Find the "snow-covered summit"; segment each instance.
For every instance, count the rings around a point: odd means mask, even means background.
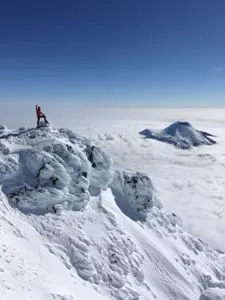
[[[210,145],[217,143],[211,138],[212,136],[211,134],[203,131],[200,131],[196,129],[188,122],[187,122],[178,121],[173,123],[164,129],[159,131],[154,131],[149,129],[145,129],[139,133],[147,138],[149,138],[164,142],[175,145],[177,147],[183,149],[187,149],[191,147],[191,146]]]
[[[158,299],[189,300],[207,297],[224,290],[225,258],[224,254],[210,248],[202,241],[187,234],[182,228],[181,222],[176,215],[163,212],[151,180],[146,174],[123,171],[113,171],[111,158],[96,145],[87,139],[64,129],[41,128],[40,130],[23,128],[13,131],[1,126],[0,131],[0,181],[2,188],[0,195],[0,226],[1,230],[0,249],[0,299],[53,299],[62,300],[85,299],[112,299],[145,300]]]
[[[1,141],[0,147],[6,155],[2,159],[0,172],[1,176],[0,182],[4,193],[8,196],[9,201],[25,212],[29,212],[37,214],[42,214],[47,212],[57,206],[62,206],[74,210],[79,210],[85,207],[90,197],[99,195],[102,188],[107,186],[112,176],[110,172],[111,160],[101,149],[93,145],[86,139],[74,134],[70,131],[65,129],[53,130],[46,128],[40,130],[32,129],[23,129],[15,132],[4,134],[0,137]]]

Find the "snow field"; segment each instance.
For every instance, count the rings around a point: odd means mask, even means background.
[[[0,298],[15,299],[57,299],[64,300],[91,298],[96,299],[116,299],[141,300],[164,299],[173,300],[214,299],[215,295],[223,295],[224,287],[225,255],[219,251],[213,249],[203,241],[188,234],[182,227],[182,223],[177,214],[163,211],[158,195],[147,172],[140,172],[117,170],[113,167],[111,158],[99,147],[89,140],[64,129],[43,128],[39,130],[25,128],[12,132],[5,127],[2,131],[1,146],[0,181],[2,186],[0,223],[3,237],[0,242],[2,273]],[[113,150],[114,142],[122,144],[121,139],[133,148],[133,141],[122,135],[116,139],[112,139],[107,135],[108,146]],[[10,243],[7,233],[10,232]]]

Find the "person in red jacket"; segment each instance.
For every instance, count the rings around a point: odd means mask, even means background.
[[[42,110],[41,112],[41,107],[37,105],[36,105],[35,109],[36,107],[37,122],[37,128],[41,127],[40,126],[40,119],[43,118],[45,123],[49,123],[48,122],[46,118],[45,114],[43,114]]]

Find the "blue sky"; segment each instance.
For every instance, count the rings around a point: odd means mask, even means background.
[[[24,1],[10,0],[1,4],[0,17],[0,101],[43,101],[70,101],[79,105],[86,105],[115,106],[144,105],[148,106],[225,105],[225,0],[191,0],[187,1],[179,0],[94,0],[84,0],[80,1],[68,0],[56,0]]]

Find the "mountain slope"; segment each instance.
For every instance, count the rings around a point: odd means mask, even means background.
[[[212,288],[207,293],[218,292],[217,288],[223,289],[223,276],[225,268],[225,258],[223,254],[210,248],[203,242],[190,236],[182,229],[180,220],[173,214],[164,214],[151,181],[145,174],[116,171],[111,170],[112,161],[103,151],[88,140],[64,129],[54,130],[46,127],[39,130],[22,128],[13,132],[4,127],[1,137],[0,180],[2,187],[0,217],[2,237],[0,242],[2,251],[1,260],[2,269],[0,274],[1,298],[13,299],[34,297],[32,299],[82,299],[87,298],[100,299],[104,298],[111,299],[198,299],[207,288]]]

